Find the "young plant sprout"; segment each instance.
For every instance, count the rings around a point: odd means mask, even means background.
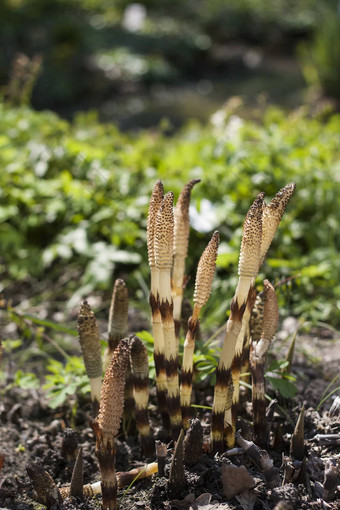
[[[167,400],[173,439],[177,439],[181,428],[182,422],[180,402],[178,366],[178,354],[173,315],[173,303],[171,291],[171,274],[173,250],[174,225],[173,204],[173,192],[168,192],[164,197],[161,206],[156,214],[155,235],[155,243],[154,245],[156,266],[159,271],[159,308],[161,313],[164,343],[166,375],[167,379]]]
[[[70,487],[70,496],[74,497],[83,498],[83,461],[82,448],[80,447],[77,455],[76,460],[72,474],[71,482]]]
[[[179,436],[176,442],[171,464],[168,483],[170,492],[173,496],[177,496],[181,491],[185,485],[184,457],[184,431],[185,430],[181,429]]]
[[[30,479],[34,489],[35,493],[36,500],[40,503],[46,506],[47,509],[56,508],[61,504],[62,500],[59,490],[54,481],[48,472],[44,470],[40,464],[34,462],[30,462],[26,467],[27,473]]]
[[[159,270],[156,265],[155,254],[155,236],[156,216],[164,197],[164,191],[162,181],[159,180],[154,187],[149,204],[149,211],[147,221],[147,237],[148,259],[151,275],[151,287],[149,300],[152,314],[152,329],[154,341],[154,358],[156,374],[156,388],[158,404],[162,419],[164,429],[170,435],[170,422],[166,404],[167,386],[165,364],[165,352],[162,321],[159,299]]]
[[[114,284],[113,292],[111,302],[109,313],[108,332],[108,347],[105,354],[104,369],[105,371],[110,361],[110,359],[120,340],[126,337],[128,325],[128,308],[129,304],[128,297],[128,289],[123,279],[117,279]]]
[[[101,487],[103,503],[103,510],[115,510],[117,506],[117,483],[115,467],[115,439],[118,434],[123,412],[124,402],[124,390],[126,374],[130,352],[128,340],[121,340],[113,354],[109,365],[106,371],[101,390],[100,406],[98,415],[96,419],[92,421],[91,426],[96,437],[96,455],[98,459],[101,475]]]
[[[180,399],[182,412],[183,426],[186,430],[189,428],[189,422],[191,407],[192,380],[193,372],[193,358],[196,336],[199,324],[199,316],[202,309],[208,301],[211,291],[213,279],[215,271],[217,254],[219,241],[219,235],[217,230],[213,235],[209,243],[203,253],[200,259],[197,270],[194,295],[194,306],[193,313],[188,322],[188,328],[184,345],[183,361],[181,373]]]
[[[262,217],[264,193],[260,193],[249,210],[244,223],[239,262],[239,279],[235,294],[231,302],[231,312],[227,324],[227,328],[219,363],[216,372],[216,382],[214,394],[211,439],[213,452],[224,452],[225,436],[226,435],[227,444],[233,446],[234,442],[231,415],[228,415],[232,402],[228,397],[232,383],[231,367],[237,339],[242,327],[242,318],[245,310],[249,292],[251,285],[257,274],[259,266],[262,234]],[[225,417],[226,412],[226,422]]]
[[[101,348],[98,328],[95,316],[88,302],[85,300],[82,304],[78,316],[78,329],[79,339],[82,351],[86,372],[89,378],[91,389],[91,394],[94,417],[97,414],[99,407],[100,396],[102,380],[102,369]]]
[[[149,393],[148,386],[148,374],[149,370],[148,363],[148,355],[147,350],[142,341],[139,337],[133,336],[130,342],[130,362],[133,385],[133,393],[136,409],[135,413],[136,423],[140,438],[142,454],[146,457],[151,457],[155,452],[155,443],[152,431],[150,426],[148,412]]]
[[[174,237],[173,254],[172,277],[171,283],[172,287],[173,307],[173,314],[175,325],[175,329],[177,344],[179,343],[179,334],[181,322],[181,313],[183,294],[183,290],[185,282],[185,263],[188,251],[190,223],[189,218],[189,209],[192,187],[200,181],[199,179],[193,179],[188,182],[183,189],[180,194],[174,210]]]
[[[279,317],[279,310],[275,290],[268,280],[264,280],[264,306],[261,337],[258,341],[251,339],[250,362],[252,378],[252,396],[253,408],[254,438],[255,442],[261,446],[266,446],[268,432],[267,430],[266,411],[265,384],[264,371],[267,351],[275,335],[277,329]]]

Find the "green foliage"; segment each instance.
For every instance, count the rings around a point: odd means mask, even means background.
[[[267,372],[265,374],[266,379],[270,382],[274,390],[279,392],[282,397],[287,398],[294,398],[297,392],[297,388],[295,384],[296,378],[287,370],[289,366],[289,361],[285,360],[274,360],[270,365]]]
[[[174,190],[176,197],[184,183],[192,177],[203,180],[192,193],[192,226],[187,274],[194,275],[199,258],[212,230],[219,229],[221,237],[216,280],[202,323],[209,328],[221,324],[233,293],[237,275],[236,268],[243,220],[251,202],[260,191],[265,191],[269,199],[283,186],[293,180],[297,185],[297,190],[285,214],[259,278],[267,277],[274,283],[286,277],[287,283],[277,287],[282,314],[304,315],[305,320],[330,322],[335,328],[339,323],[340,287],[338,218],[340,187],[340,117],[335,115],[311,117],[302,109],[289,115],[278,109],[268,109],[261,124],[240,119],[230,105],[218,112],[207,127],[191,124],[170,138],[163,133],[148,131],[133,135],[121,134],[114,126],[99,124],[94,114],[81,115],[71,124],[48,112],[35,112],[27,107],[13,109],[0,105],[1,124],[0,139],[0,232],[2,243],[0,270],[2,289],[11,294],[14,283],[44,281],[45,300],[53,298],[57,306],[78,306],[80,299],[95,291],[103,291],[109,299],[113,278],[125,276],[134,304],[147,310],[146,300],[149,270],[147,265],[145,228],[149,196],[156,180],[162,177],[166,190]],[[186,295],[192,299],[193,277],[186,290]]]
[[[46,383],[43,387],[43,389],[47,390],[47,397],[49,402],[49,406],[54,409],[64,404],[74,400],[72,396],[78,397],[91,391],[88,378],[85,372],[83,360],[81,357],[72,356],[68,358],[66,365],[56,360],[50,359],[47,368]]]

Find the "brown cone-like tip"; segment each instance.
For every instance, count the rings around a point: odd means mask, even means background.
[[[158,180],[155,185],[150,199],[149,207],[149,211],[147,221],[147,240],[148,254],[149,266],[151,267],[155,266],[154,242],[155,240],[155,232],[156,216],[161,204],[163,200],[164,194],[163,184],[161,180]]]
[[[61,454],[68,462],[73,460],[76,458],[78,450],[78,434],[76,430],[69,428],[65,428],[63,437],[62,441]]]
[[[125,283],[123,279],[117,279],[114,284],[114,287],[111,302],[109,314],[108,332],[110,353],[112,354],[121,339],[125,337],[127,333],[128,321],[128,291]]]
[[[184,464],[187,466],[193,466],[199,463],[201,459],[202,455],[203,441],[203,429],[200,420],[196,418],[197,419],[190,420],[190,427],[186,433],[184,440]]]
[[[99,435],[96,439],[106,447],[110,444],[112,449],[114,439],[118,434],[124,406],[124,390],[126,374],[129,358],[129,349],[128,340],[121,340],[112,357],[109,365],[106,371],[101,390],[100,406],[98,416],[96,421],[99,428]]]
[[[102,373],[101,350],[98,328],[95,316],[88,302],[85,300],[82,304],[78,316],[78,333],[86,370],[87,374],[90,379],[101,377]]]
[[[189,207],[190,203],[191,191],[194,185],[201,181],[199,179],[195,179],[189,181],[185,186],[181,192],[174,210],[174,255],[180,254],[184,259],[187,255],[188,248],[189,230],[190,227],[189,222]]]
[[[262,233],[261,253],[260,260],[260,267],[263,262],[285,210],[287,205],[295,190],[296,186],[294,182],[287,185],[278,192],[275,196],[263,210]]]
[[[210,241],[204,251],[201,257],[198,265],[195,284],[194,299],[195,306],[201,309],[207,302],[211,292],[212,284],[215,272],[219,241],[219,235],[218,231],[215,231]]]
[[[263,291],[257,294],[254,306],[251,313],[250,324],[250,335],[253,342],[257,342],[260,340],[262,332],[262,328],[264,308],[265,296]]]
[[[264,197],[265,195],[262,191],[257,197],[248,212],[243,227],[243,231],[239,261],[239,268],[238,272],[240,277],[249,277],[254,278],[257,276],[259,265],[261,249],[262,233],[262,216],[264,204]]]
[[[27,465],[26,469],[36,494],[37,501],[43,504],[49,509],[61,504],[62,500],[58,489],[55,483],[52,478],[47,471],[44,470],[42,466],[37,463],[31,462]]]
[[[155,260],[157,268],[162,271],[170,271],[172,267],[173,246],[174,232],[173,196],[173,192],[168,192],[165,196],[159,209],[156,216],[155,233],[155,242],[154,246],[155,250]]]

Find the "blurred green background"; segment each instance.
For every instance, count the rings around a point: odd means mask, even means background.
[[[310,0],[293,1],[245,0],[175,0],[170,4],[162,0],[138,2],[99,0],[2,0],[0,7],[0,80],[2,87],[0,135],[0,257],[1,293],[15,305],[61,322],[77,311],[80,300],[90,295],[98,297],[96,308],[100,316],[106,317],[114,278],[122,277],[127,281],[133,306],[148,314],[149,274],[146,251],[146,217],[150,193],[156,180],[162,178],[166,191],[173,190],[176,197],[188,179],[202,179],[192,192],[192,228],[187,273],[192,276],[185,293],[191,299],[197,262],[214,229],[219,229],[222,239],[213,294],[205,312],[205,324],[211,328],[223,324],[237,280],[237,265],[242,225],[246,212],[258,192],[265,191],[269,199],[288,182],[296,181],[297,187],[259,277],[259,286],[264,276],[277,284],[282,318],[291,314],[313,325],[325,323],[332,329],[340,326],[340,264],[339,260],[340,170],[340,119],[338,111],[340,95],[340,19],[337,2]]]

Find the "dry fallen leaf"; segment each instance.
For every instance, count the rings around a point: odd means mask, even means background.
[[[230,465],[224,464],[222,468],[221,480],[223,485],[223,493],[229,501],[235,496],[255,486],[255,481],[253,477],[248,473],[247,469],[243,466],[239,467],[231,464]]]

